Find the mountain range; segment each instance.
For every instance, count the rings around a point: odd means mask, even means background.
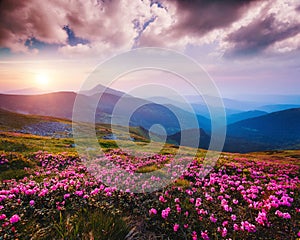
[[[177,145],[181,144],[180,139],[183,130],[189,137],[196,133],[200,135],[200,140],[199,147],[204,148],[208,147],[210,139],[210,116],[207,107],[201,102],[190,102],[194,113],[181,108],[180,102],[170,101],[165,97],[146,99],[135,97],[113,89],[98,85],[93,89],[79,93],[71,92],[57,92],[44,94],[32,95],[0,94],[0,107],[1,109],[24,114],[30,114],[63,118],[71,120],[72,118],[74,102],[76,98],[81,100],[83,117],[93,108],[91,102],[98,102],[95,114],[95,123],[111,123],[112,118],[118,119],[117,124],[126,126],[128,122],[124,116],[130,114],[129,122],[130,126],[136,127],[140,127],[149,131],[154,124],[159,124],[164,127],[168,136],[166,141]],[[227,99],[227,107],[225,106],[227,125],[227,133],[224,147],[224,151],[235,152],[244,152],[285,149],[296,149],[300,147],[300,128],[298,123],[300,118],[300,105],[294,104],[260,105],[256,103],[256,108],[250,110],[246,106],[243,112],[242,107],[236,108],[236,105],[249,106],[249,102],[245,103]],[[120,105],[117,112],[114,110],[118,103]],[[98,103],[100,92],[103,95]],[[185,141],[184,145],[189,145],[189,141]],[[129,112],[133,109],[132,113]]]
[[[200,126],[207,131],[210,131],[210,120],[200,115],[196,115],[196,119],[193,114],[175,106],[168,107],[142,99],[133,97],[129,95],[111,94],[115,91],[108,89],[110,93],[106,92],[102,94],[101,98],[95,112],[95,122],[100,123],[110,123],[112,115],[119,120],[120,125],[124,124],[127,125],[125,116],[129,114],[127,109],[133,109],[137,106],[141,106],[133,112],[130,118],[130,126],[140,126],[148,129],[154,124],[160,124],[164,126],[168,134],[173,134],[183,129]],[[84,117],[90,115],[91,111],[93,111],[93,103],[98,101],[99,94],[90,95],[78,94],[74,92],[57,92],[38,95],[22,95],[0,94],[0,108],[10,111],[25,114],[30,114],[63,118],[71,120],[72,118],[74,104],[76,97],[80,100],[80,104],[82,104],[82,111],[81,115]],[[115,113],[112,111],[122,96],[122,104],[124,107],[118,109],[119,111]],[[93,121],[93,119],[83,119],[83,121]],[[194,122],[194,126],[190,124]],[[197,122],[193,121],[195,118]],[[178,118],[181,122],[179,123]]]

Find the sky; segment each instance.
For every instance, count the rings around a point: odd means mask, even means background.
[[[194,59],[204,68],[214,81],[223,96],[230,97],[245,95],[265,95],[272,94],[295,95],[300,94],[300,2],[296,0],[226,0],[122,0],[55,0],[47,1],[29,0],[25,1],[13,0],[0,0],[0,76],[1,92],[34,87],[51,91],[78,91],[85,80],[98,64],[113,56],[133,49],[145,47],[161,47],[175,50]],[[129,77],[115,87],[124,90],[128,83],[136,84],[148,74],[139,73]],[[169,75],[161,74],[161,79]]]

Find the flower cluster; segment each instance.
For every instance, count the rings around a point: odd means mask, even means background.
[[[29,176],[19,180],[5,180],[0,183],[0,237],[9,234],[14,238],[22,238],[21,225],[34,217],[40,226],[44,224],[56,214],[74,208],[79,208],[85,205],[94,204],[117,209],[124,214],[130,212],[132,217],[143,217],[146,228],[153,233],[160,233],[168,236],[172,239],[252,239],[259,238],[263,232],[265,239],[281,239],[295,237],[300,234],[296,223],[300,213],[299,204],[299,168],[297,164],[272,161],[249,160],[245,158],[221,159],[217,166],[204,177],[202,172],[206,171],[200,159],[194,159],[186,170],[171,164],[173,159],[171,155],[133,156],[119,150],[113,150],[105,155],[106,164],[113,163],[114,167],[114,175],[108,175],[112,171],[103,172],[105,183],[97,176],[91,175],[92,165],[82,164],[79,158],[65,154],[54,154],[39,152],[32,158],[39,164],[33,169],[28,169]],[[156,192],[137,194],[129,190],[131,185],[140,184],[141,179],[135,177],[123,179],[118,174],[118,166],[130,173],[138,172],[142,167],[154,165],[158,169],[165,166],[178,172],[182,171],[181,175],[176,176],[174,171],[174,183]],[[124,190],[114,187],[120,180],[124,185]],[[148,181],[157,182],[161,180],[154,176]]]
[[[7,160],[6,153],[5,155],[4,153],[0,155],[0,165],[4,165],[8,163],[8,158]]]

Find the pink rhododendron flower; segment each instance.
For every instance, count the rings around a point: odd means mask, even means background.
[[[225,227],[223,228],[221,233],[222,237],[226,237],[227,233],[227,228]]]
[[[168,216],[171,210],[169,207],[163,210],[162,211],[161,215],[162,217],[162,218],[166,219]]]
[[[196,201],[195,206],[197,207],[201,206],[201,198],[197,198]]]
[[[268,221],[267,216],[265,210],[262,210],[262,212],[259,212],[257,217],[255,218],[256,222],[257,222],[262,225],[265,226],[263,225],[268,224]]]
[[[70,194],[68,193],[66,194],[64,194],[64,199],[66,199],[70,197]]]
[[[210,217],[210,221],[214,223],[217,221],[217,218],[214,217],[214,215],[213,213]]]
[[[179,228],[179,224],[175,223],[177,224],[174,224],[173,230],[175,231],[173,232],[177,232]]]
[[[81,190],[77,190],[79,191],[75,191],[75,195],[79,196],[79,197],[83,196],[84,192]]]
[[[186,192],[188,195],[193,195],[193,191],[189,189],[187,189]]]
[[[236,224],[234,224],[233,227],[234,227],[234,231],[238,231],[239,230],[239,226]]]
[[[197,237],[197,233],[198,232],[194,231],[192,233],[192,240],[197,240],[198,238]]]
[[[275,213],[275,215],[278,215],[278,217],[282,217],[283,215],[283,214],[280,210],[276,210]]]
[[[16,223],[20,221],[20,219],[19,215],[16,214],[12,216],[9,220],[11,224],[12,224]]]
[[[251,232],[256,232],[256,228],[255,225],[252,224],[247,221],[242,221],[241,224],[241,230]]]
[[[149,214],[152,215],[152,214],[156,215],[157,214],[157,210],[155,208],[151,208],[149,211]]]
[[[207,240],[209,240],[210,239],[208,235],[207,230],[203,231],[205,232],[201,231],[201,235],[202,239]]]
[[[181,212],[181,208],[180,205],[176,205],[176,210],[179,214]]]
[[[31,205],[29,206],[34,206],[35,202],[34,200],[30,200],[29,204]]]
[[[159,201],[163,203],[166,203],[167,201],[163,196],[159,196]]]
[[[291,217],[292,216],[288,213],[283,213],[282,217],[285,219],[290,219]]]

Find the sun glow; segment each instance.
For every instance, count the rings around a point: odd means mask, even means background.
[[[45,86],[49,83],[49,79],[47,75],[43,73],[39,73],[41,74],[37,74],[36,77],[36,82],[38,85]]]

